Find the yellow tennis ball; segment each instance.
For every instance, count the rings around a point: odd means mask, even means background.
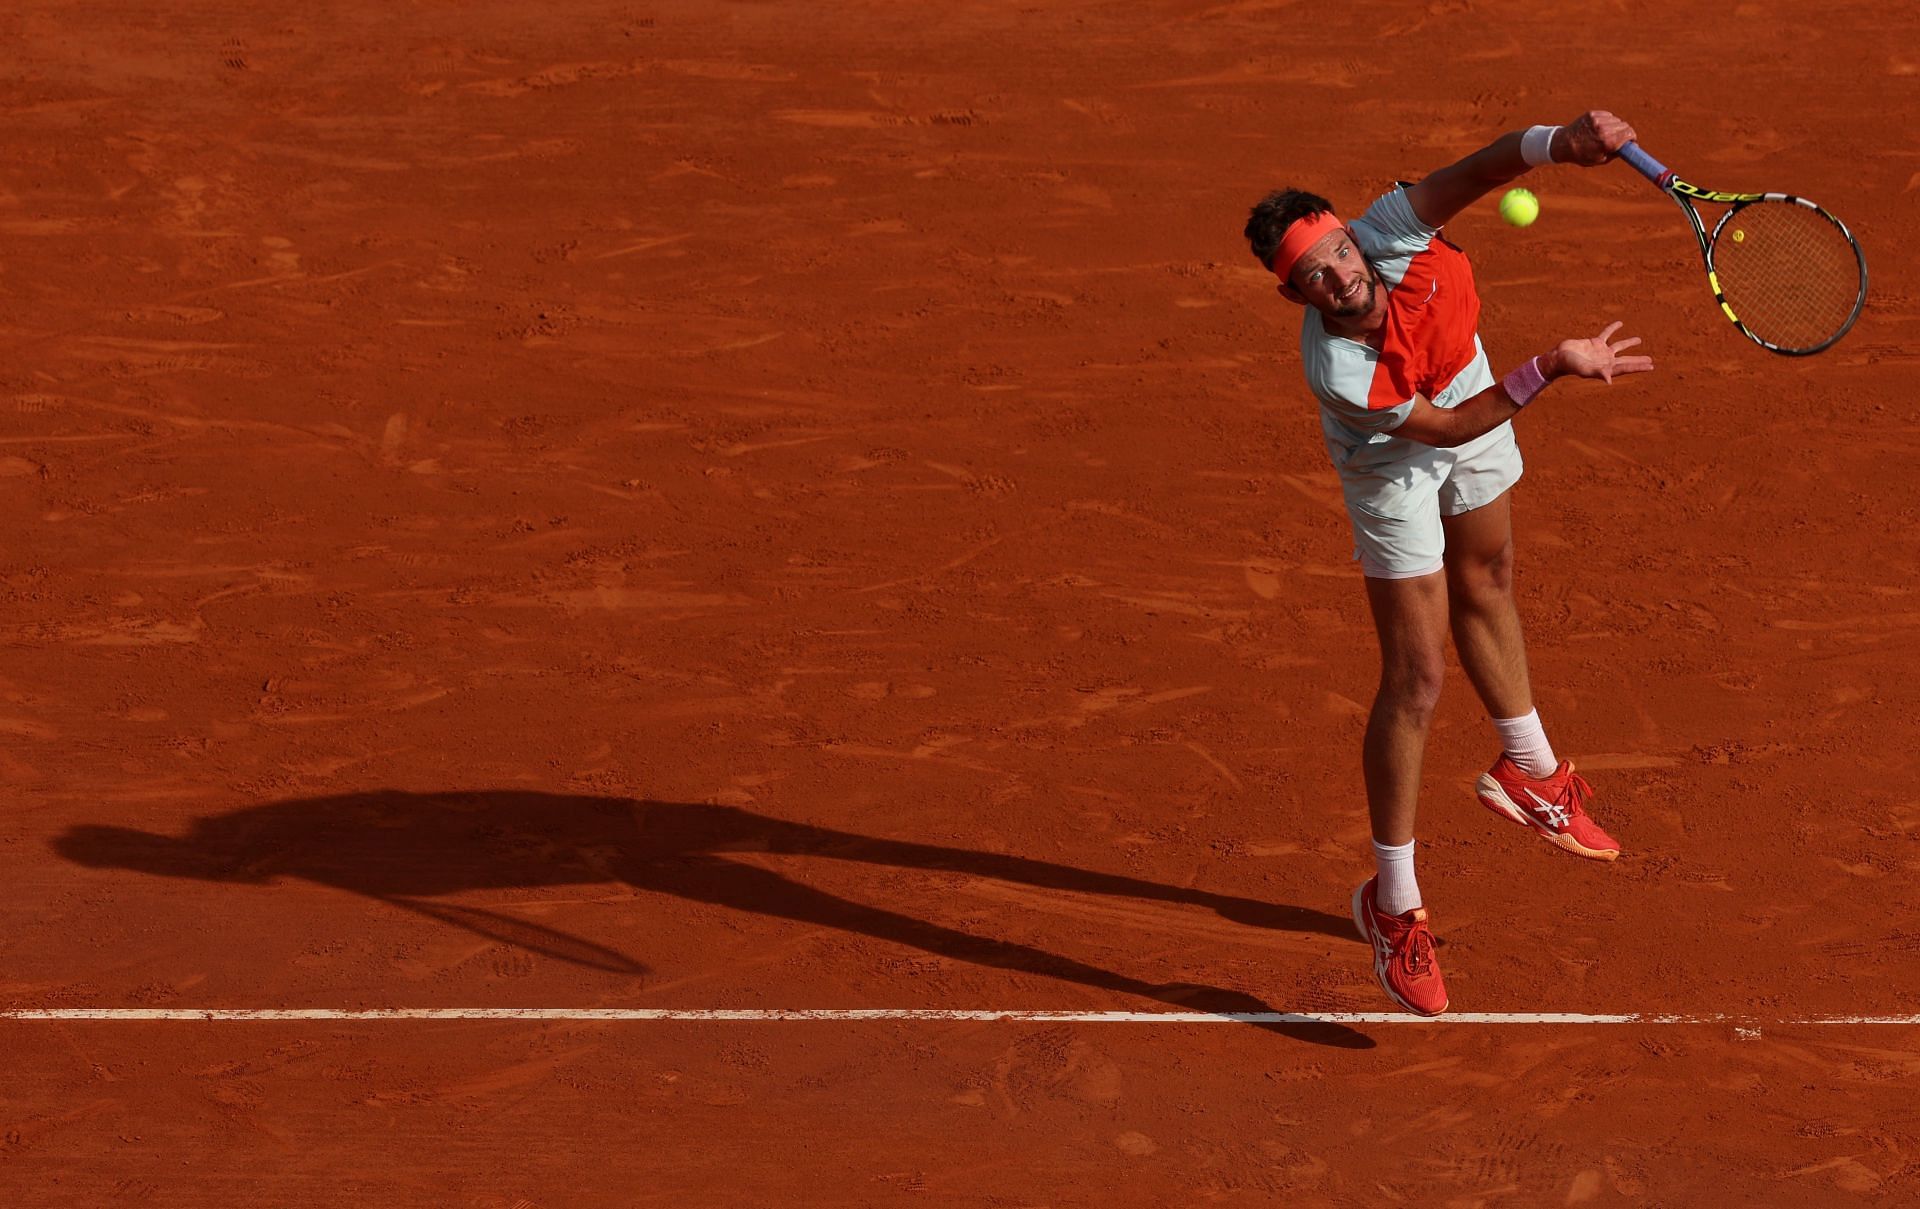
[[[1525,227],[1533,223],[1538,216],[1540,208],[1539,200],[1530,190],[1523,188],[1512,188],[1505,193],[1499,203],[1499,213],[1506,222],[1517,227]]]

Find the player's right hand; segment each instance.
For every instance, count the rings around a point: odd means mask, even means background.
[[[1562,341],[1554,350],[1550,377],[1571,376],[1601,380],[1610,384],[1616,375],[1649,371],[1653,368],[1652,358],[1643,355],[1619,356],[1622,351],[1641,343],[1640,338],[1635,337],[1614,341],[1613,336],[1623,326],[1619,320],[1604,327],[1597,337]]]
[[[1590,167],[1602,165],[1612,160],[1626,143],[1636,139],[1635,131],[1624,121],[1605,110],[1591,110],[1563,126],[1555,133],[1551,147],[1553,162]]]

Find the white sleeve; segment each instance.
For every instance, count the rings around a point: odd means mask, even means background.
[[[1363,253],[1374,262],[1403,260],[1426,250],[1438,230],[1422,222],[1414,211],[1403,186],[1396,186],[1372,203],[1361,217],[1352,224]]]

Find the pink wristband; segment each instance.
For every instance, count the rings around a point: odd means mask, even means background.
[[[1538,364],[1538,356],[1509,372],[1502,381],[1503,388],[1517,408],[1524,408],[1547,384],[1547,379]]]

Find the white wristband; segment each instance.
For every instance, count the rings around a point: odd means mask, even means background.
[[[1551,152],[1552,137],[1561,128],[1557,126],[1536,125],[1529,128],[1523,135],[1521,149],[1524,162],[1532,168],[1553,162]]]

